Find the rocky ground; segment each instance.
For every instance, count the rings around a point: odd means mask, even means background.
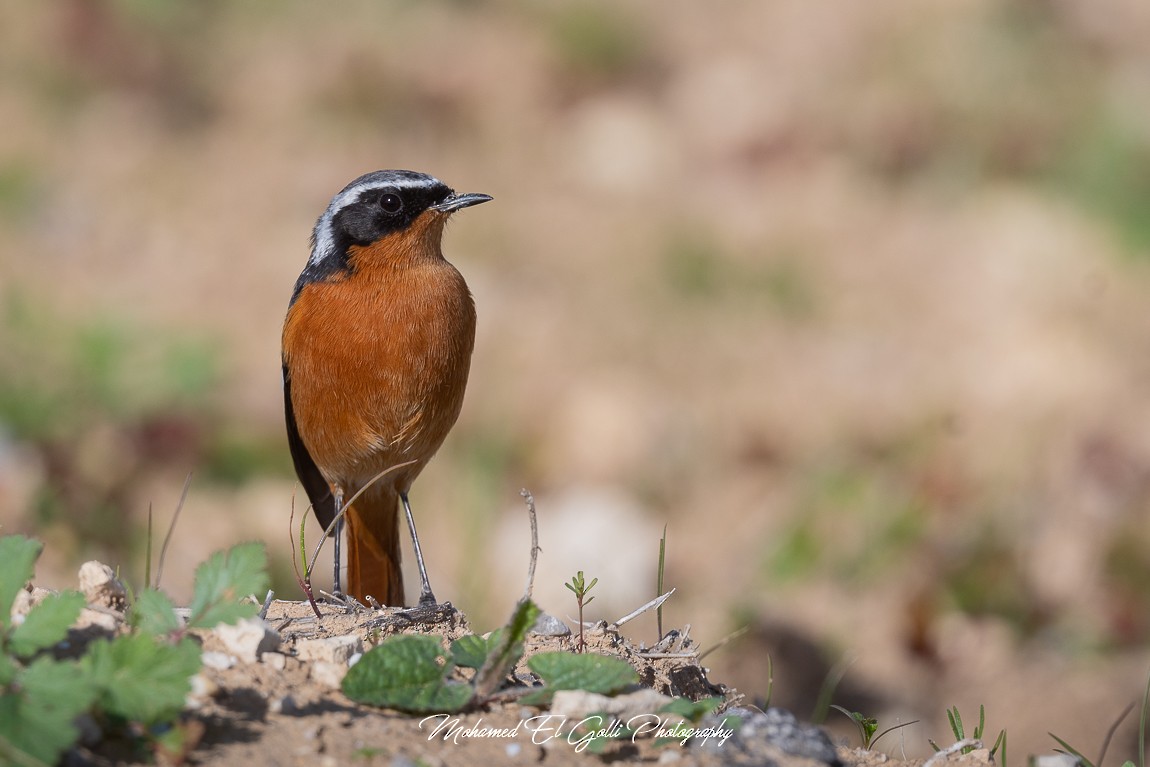
[[[140,743],[107,737],[93,722],[85,722],[83,742],[64,757],[67,765],[105,765],[136,763],[219,765],[317,765],[372,764],[395,765],[583,764],[597,760],[607,764],[752,765],[871,765],[903,762],[883,753],[837,745],[825,731],[780,708],[760,708],[737,691],[709,679],[700,648],[686,630],[671,629],[655,647],[637,646],[620,633],[620,626],[601,621],[586,627],[582,637],[552,616],[542,614],[527,637],[524,656],[498,692],[485,703],[460,714],[410,714],[363,705],[342,694],[341,683],[350,666],[379,643],[400,634],[427,634],[449,642],[472,632],[465,615],[447,603],[436,608],[366,608],[359,604],[273,600],[270,594],[259,615],[209,630],[191,630],[202,649],[203,669],[193,678],[186,710],[179,724],[186,746],[181,753],[141,750]],[[576,690],[558,692],[547,706],[519,703],[520,694],[541,683],[526,665],[532,655],[553,650],[596,653],[624,660],[638,672],[639,683],[612,697]],[[83,653],[86,643],[125,631],[126,590],[109,567],[91,561],[82,568],[80,585],[89,602],[66,645],[68,653]],[[993,765],[994,760],[982,743],[966,740],[934,756],[929,764]],[[694,721],[663,711],[674,699],[703,700],[722,701],[714,712]],[[49,592],[28,585],[13,611],[26,614]],[[605,729],[611,740],[597,752],[588,741]]]

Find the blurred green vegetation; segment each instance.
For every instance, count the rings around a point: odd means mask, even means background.
[[[37,207],[43,193],[42,184],[32,163],[25,159],[10,159],[0,163],[0,220],[11,225],[26,219]]]
[[[255,476],[290,475],[291,468],[279,436],[223,429],[215,395],[222,378],[221,346],[218,339],[150,327],[109,315],[70,318],[35,297],[10,285],[0,302],[0,435],[33,451],[39,471],[28,509],[18,509],[41,535],[57,531],[82,554],[99,554],[126,563],[143,548],[143,519],[136,494],[141,483],[176,472],[197,472],[206,482],[239,485]]]
[[[1150,141],[1144,136],[1135,135],[1129,127],[1102,120],[1083,134],[1051,171],[1050,178],[1055,188],[1063,190],[1089,213],[1108,223],[1128,251],[1150,258]]]
[[[1011,627],[1020,637],[1030,638],[1051,625],[1053,617],[1035,591],[1022,563],[1017,535],[1011,532],[1012,513],[982,509],[996,502],[984,488],[973,493],[935,475],[947,460],[935,451],[938,428],[929,426],[887,446],[851,449],[806,471],[798,497],[784,525],[763,545],[762,574],[772,589],[828,577],[849,592],[862,594],[913,573],[912,597],[924,604],[906,608],[934,617],[952,609],[971,616],[992,617]],[[1091,627],[1072,639],[1079,643],[1093,641],[1105,628]]]
[[[812,319],[817,313],[816,287],[807,275],[801,252],[794,248],[782,248],[746,257],[739,257],[727,251],[713,239],[699,233],[706,228],[701,226],[683,230],[670,237],[663,250],[661,265],[663,281],[679,307],[682,298],[697,310],[711,310],[717,305],[744,309],[754,307],[764,307],[780,318],[797,321]]]
[[[110,90],[136,94],[156,108],[155,113],[174,134],[185,134],[208,124],[218,113],[211,82],[222,62],[212,41],[225,26],[229,4],[213,0],[190,3],[167,0],[67,0],[58,4],[54,45],[56,55],[31,62],[21,74],[25,80],[36,87],[44,103],[63,116],[75,117]]]
[[[165,410],[202,410],[219,375],[218,343],[206,339],[162,335],[112,317],[88,317],[76,322],[56,315],[43,303],[9,286],[0,304],[0,421],[15,438],[39,441],[69,439],[78,431],[103,422],[141,421],[150,414]]]
[[[487,568],[499,513],[518,492],[519,487],[510,486],[515,477],[522,477],[528,460],[524,443],[499,424],[458,425],[438,458],[454,466],[452,481],[453,489],[450,509],[460,544],[458,573],[484,573]],[[460,580],[459,604],[467,604],[468,619],[476,626],[497,625],[506,609],[505,594],[495,592],[489,579],[481,577],[465,577]],[[417,483],[413,492],[418,493],[421,486]]]
[[[1136,108],[1117,97],[1108,62],[1080,40],[1054,4],[1028,2],[986,6],[978,23],[901,38],[879,60],[878,70],[897,96],[889,97],[875,131],[866,131],[851,144],[855,154],[875,175],[897,184],[927,182],[948,188],[972,191],[1003,180],[1031,185],[1044,193],[1063,197],[1112,229],[1131,253],[1150,254],[1150,142]],[[931,56],[930,50],[942,45],[949,55]]]
[[[995,617],[1013,628],[1020,636],[1031,637],[1048,626],[1051,618],[1030,585],[1022,564],[1016,542],[990,521],[980,520],[973,530],[959,530],[938,546],[941,562],[940,571],[934,576],[939,580],[936,586],[950,603],[946,606],[972,616]],[[1083,632],[1080,641],[1087,635]]]
[[[928,532],[928,500],[907,474],[892,466],[848,459],[828,463],[811,471],[803,483],[804,488],[787,522],[766,548],[765,573],[772,582],[785,583],[812,577],[820,572],[831,573],[844,584],[863,589],[889,574],[889,569],[905,559],[911,549],[924,543]],[[843,519],[850,519],[849,534],[844,534]]]
[[[564,69],[575,79],[590,87],[595,87],[624,80],[630,76],[638,74],[649,64],[651,54],[638,21],[630,16],[625,6],[597,1],[582,3],[561,3],[550,10],[550,35],[552,47]]]
[[[1139,524],[1136,515],[1128,527],[1121,528],[1111,541],[1104,562],[1104,574],[1108,585],[1111,603],[1109,607],[1112,623],[1109,627],[1108,638],[1117,647],[1142,647],[1150,633],[1150,547],[1150,532],[1145,524]]]
[[[238,487],[254,479],[262,477],[295,477],[284,435],[278,432],[266,433],[260,430],[240,429],[221,424],[208,434],[206,448],[199,474],[204,480],[216,484]],[[212,419],[218,422],[220,418]]]

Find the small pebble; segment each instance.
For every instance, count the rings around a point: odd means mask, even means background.
[[[296,645],[297,658],[307,661],[322,661],[342,664],[346,666],[353,655],[363,652],[363,644],[361,639],[354,635],[341,636],[318,639],[311,639],[299,641]]]
[[[1070,754],[1045,754],[1034,756],[1032,760],[1033,767],[1081,767],[1082,763],[1079,758]]]
[[[218,685],[210,679],[206,677],[201,673],[198,673],[190,679],[191,689],[185,699],[186,706],[191,709],[198,709],[208,702],[208,700],[218,693],[219,689]]]
[[[92,560],[84,563],[79,569],[78,578],[80,588],[89,604],[99,605],[118,610],[124,610],[127,604],[127,591],[124,585],[115,576],[114,570],[106,564]]]
[[[225,670],[234,666],[239,661],[233,656],[226,653],[215,651],[206,651],[202,653],[201,659],[204,666],[218,670]]]
[[[24,616],[54,592],[38,587],[20,589],[17,593],[11,611],[13,625],[18,625],[23,622]]]
[[[347,664],[322,661],[318,661],[311,664],[310,669],[310,677],[317,683],[332,689],[336,689],[341,686],[342,680],[348,669]]]
[[[544,636],[569,636],[571,632],[570,628],[560,619],[547,613],[540,613],[531,629],[529,633]]]
[[[835,747],[826,732],[816,726],[800,722],[791,712],[777,708],[768,708],[765,712],[747,708],[733,708],[721,715],[709,714],[702,722],[702,728],[728,728],[724,721],[727,717],[737,717],[742,723],[735,726],[730,738],[691,739],[692,747],[715,753],[723,753],[724,765],[759,765],[769,759],[768,746],[778,749],[788,755],[810,759],[830,765],[838,765],[839,761]]]
[[[91,627],[96,627],[111,632],[116,631],[120,625],[120,619],[114,615],[88,608],[83,608],[77,621],[75,627],[81,629]]]
[[[657,712],[673,700],[647,687],[633,692],[611,697],[582,690],[562,690],[555,693],[551,706],[551,713],[575,720],[597,713],[607,714],[624,721],[633,717]]]
[[[227,650],[246,663],[255,663],[261,653],[272,652],[279,648],[281,640],[279,635],[263,620],[256,617],[241,620],[234,624],[221,624],[212,631],[220,640]]]
[[[285,696],[276,697],[269,700],[268,707],[269,713],[291,715],[299,711],[299,707],[291,695],[283,695]]]

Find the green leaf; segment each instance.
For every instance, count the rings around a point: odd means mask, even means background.
[[[239,603],[241,599],[250,594],[262,594],[267,588],[268,584],[266,551],[261,543],[237,544],[225,552],[216,552],[197,568],[189,627],[211,628],[221,623],[234,623],[241,619],[255,615],[259,610],[259,605]]]
[[[609,695],[617,693],[629,685],[636,684],[639,680],[637,672],[625,661],[599,654],[589,653],[548,652],[537,654],[528,660],[528,667],[542,678],[548,690],[552,692],[559,690],[580,690]]]
[[[175,631],[181,627],[172,602],[164,593],[154,589],[145,589],[132,604],[130,615],[131,623],[143,633],[155,635],[165,635]]]
[[[42,549],[42,543],[19,535],[0,537],[0,593],[0,627],[8,626],[10,613],[17,594],[34,576],[34,565]]]
[[[60,661],[47,657],[42,657],[30,664],[20,675],[20,685],[28,698],[45,705],[68,713],[73,717],[89,709],[95,697],[96,687],[77,661]]]
[[[0,764],[55,764],[64,750],[74,744],[79,734],[72,720],[91,705],[95,692],[91,683],[74,662],[61,662],[41,657],[20,674],[20,692],[0,695]]]
[[[423,635],[400,635],[388,639],[365,654],[345,675],[342,685],[343,694],[357,702],[415,713],[431,712],[448,713],[461,710],[471,701],[472,691],[468,685],[450,681],[446,678],[452,669],[451,662],[447,661],[438,637]]]
[[[694,701],[680,697],[675,698],[660,709],[660,713],[667,713],[677,715],[692,722],[698,723],[706,715],[716,710],[722,703],[724,699],[718,695]]]
[[[1094,767],[1093,763],[1089,760],[1078,750],[1073,747],[1066,741],[1051,732],[1047,732],[1051,737],[1059,743],[1066,752],[1078,758],[1085,767]]]
[[[502,634],[502,629],[498,629],[490,634],[487,638],[472,634],[464,636],[451,643],[451,653],[453,662],[459,666],[476,669],[481,668],[487,659],[492,649],[499,645]]]
[[[70,591],[48,596],[25,616],[24,622],[14,628],[10,638],[10,650],[16,656],[27,658],[62,641],[86,604],[84,596],[80,592]]]
[[[83,661],[99,692],[98,702],[104,710],[129,720],[149,725],[172,719],[183,709],[185,697],[190,690],[190,679],[200,668],[200,649],[194,642],[186,638],[174,646],[146,634],[136,634],[93,643]]]
[[[79,732],[69,717],[58,711],[45,710],[42,706],[14,693],[0,694],[0,764],[11,765],[55,765],[61,754],[76,741]]]
[[[19,669],[14,659],[9,655],[5,653],[0,653],[0,687],[6,686],[14,680]]]
[[[540,614],[539,608],[529,599],[523,599],[518,602],[509,622],[499,633],[499,643],[492,647],[484,664],[478,671],[473,683],[477,696],[485,698],[497,689],[504,679],[512,670],[523,655],[525,638]]]
[[[956,705],[952,708],[947,710],[948,721],[955,736],[956,742],[965,739],[965,735],[962,720]]]

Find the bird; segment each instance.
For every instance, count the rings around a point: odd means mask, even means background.
[[[428,579],[408,495],[413,482],[440,447],[461,411],[474,346],[476,319],[474,299],[462,275],[442,254],[444,225],[454,212],[492,200],[489,194],[459,194],[435,177],[410,170],[379,170],[358,177],[337,193],[313,227],[310,256],[292,291],[282,333],[283,386],[288,443],[294,467],[318,521],[327,531],[345,502],[355,499],[335,527],[335,592],[340,593],[340,527],[347,524],[347,592],[342,592],[366,604],[370,597],[385,605],[404,607],[405,593],[400,562],[399,506],[404,509],[420,577],[419,606],[437,604]]]

